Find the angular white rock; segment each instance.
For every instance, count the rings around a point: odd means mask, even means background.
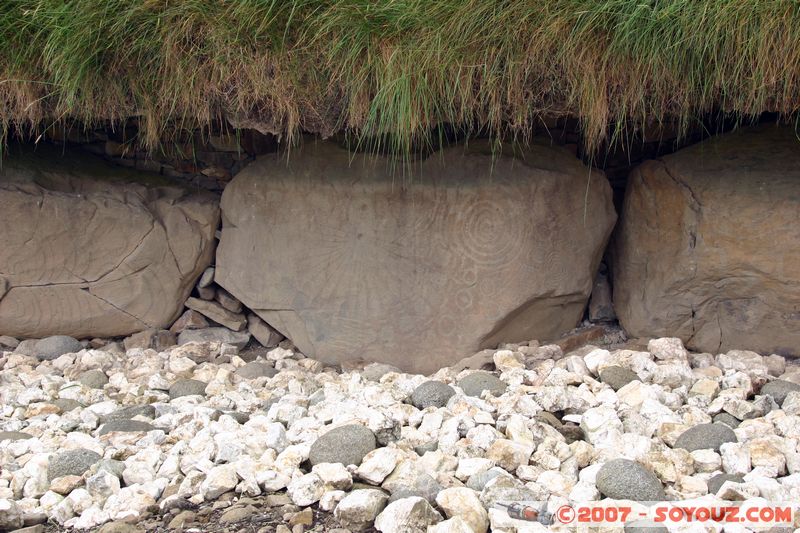
[[[343,526],[354,530],[361,529],[370,525],[385,507],[387,503],[388,497],[383,491],[376,489],[358,489],[351,492],[341,500],[334,510],[334,516]]]
[[[426,532],[428,527],[441,521],[443,517],[422,497],[409,497],[396,500],[388,505],[377,517],[375,521],[375,528],[382,533],[403,533]]]
[[[226,492],[234,490],[239,482],[239,478],[233,465],[220,465],[212,468],[207,474],[205,479],[200,485],[200,493],[206,501],[212,500],[217,498]]]
[[[399,452],[395,448],[383,447],[374,450],[368,453],[364,458],[356,473],[358,477],[371,484],[378,485],[383,482],[386,477],[392,473],[396,466],[399,458]]]
[[[294,504],[303,507],[311,505],[319,500],[325,492],[325,484],[317,473],[310,473],[298,477],[292,480],[287,487],[287,491]]]
[[[464,487],[455,487],[442,490],[436,495],[436,504],[444,511],[447,518],[451,518],[455,516],[461,517],[470,527],[474,533],[486,533],[489,525],[488,513],[481,502],[477,492],[471,489]]]

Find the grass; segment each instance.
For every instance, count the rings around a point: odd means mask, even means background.
[[[630,134],[647,122],[676,121],[684,128],[708,112],[732,113],[746,120],[767,111],[794,118],[800,105],[800,2],[793,0],[2,0],[0,7],[0,121],[5,130],[13,125],[35,131],[57,120],[74,119],[88,125],[138,116],[146,144],[153,148],[165,134],[230,118],[257,120],[266,129],[290,138],[303,131],[327,134],[343,131],[363,141],[371,139],[383,148],[404,151],[434,141],[431,134],[443,123],[467,136],[487,132],[501,138],[525,139],[547,117],[569,114],[578,117],[588,147],[597,147],[612,137]]]

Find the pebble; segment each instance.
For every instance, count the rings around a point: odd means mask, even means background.
[[[412,393],[410,397],[410,403],[419,409],[424,409],[430,407],[444,407],[450,398],[455,394],[455,390],[448,385],[439,381],[426,381],[418,386]]]
[[[175,399],[180,397],[196,395],[205,396],[205,390],[207,386],[207,383],[194,379],[182,379],[184,380],[179,380],[172,384],[169,389],[169,395],[170,399]]]
[[[250,380],[262,377],[266,377],[270,378],[275,376],[277,374],[277,370],[272,366],[264,362],[256,361],[251,361],[236,370],[236,375],[245,379],[249,379]]]
[[[383,491],[376,489],[356,489],[351,492],[341,500],[334,510],[334,516],[343,526],[356,531],[366,528],[373,523],[376,518],[386,506],[388,501],[388,496]]]
[[[384,375],[394,372],[401,373],[400,369],[392,365],[381,363],[371,363],[365,367],[361,373],[363,379],[374,382],[379,382]]]
[[[730,481],[736,483],[740,483],[744,481],[744,477],[740,474],[734,474],[720,473],[708,479],[707,483],[708,493],[711,494],[717,494],[719,490],[726,481]]]
[[[357,424],[350,424],[332,429],[314,441],[309,451],[309,461],[312,466],[322,463],[341,463],[345,465],[360,465],[365,455],[376,448],[376,441],[374,433],[368,428]]]
[[[79,341],[71,337],[63,335],[55,335],[40,340],[35,343],[33,347],[34,354],[39,360],[48,361],[52,361],[65,354],[70,353],[76,353],[81,351],[83,347]]]
[[[617,391],[629,383],[640,379],[636,373],[626,368],[614,365],[607,367],[600,371],[599,377],[600,381],[607,384],[615,391]]]
[[[734,351],[723,354],[689,354],[676,338],[651,343],[647,351],[585,347],[552,361],[561,351],[511,343],[483,355],[498,371],[443,369],[430,376],[410,375],[386,364],[346,364],[344,373],[303,356],[288,340],[268,352],[248,351],[216,340],[172,346],[142,345],[129,350],[81,348],[48,361],[14,352],[0,359],[0,495],[0,521],[35,523],[49,521],[64,528],[150,528],[153,523],[201,530],[210,518],[231,531],[251,519],[256,531],[318,531],[338,521],[350,533],[363,530],[454,533],[507,529],[506,515],[492,507],[499,501],[542,501],[555,508],[566,500],[595,500],[612,495],[654,499],[704,496],[713,500],[791,499],[799,484],[800,392],[790,390],[782,399],[775,383],[800,374],[795,361]],[[253,511],[283,518],[283,524],[257,522]],[[428,400],[413,400],[428,388]]]
[[[488,391],[490,395],[499,396],[503,394],[507,388],[507,384],[494,375],[488,372],[478,371],[469,374],[457,382],[459,389],[460,387],[466,396],[481,398],[483,391]]]
[[[184,329],[178,336],[177,341],[179,345],[184,345],[190,343],[222,343],[234,346],[241,350],[250,342],[251,335],[245,331],[236,332],[224,327],[209,327],[200,329]]]
[[[235,507],[224,512],[219,519],[221,524],[231,524],[240,522],[249,518],[258,512],[258,509],[250,505],[242,507]]]
[[[27,433],[16,431],[0,431],[0,441],[13,441],[29,439],[33,438],[33,436]]]
[[[778,405],[782,405],[787,396],[791,392],[800,392],[800,384],[795,383],[785,380],[777,379],[764,384],[759,394],[771,396]]]
[[[48,479],[52,480],[58,478],[71,475],[82,476],[89,468],[102,459],[102,456],[96,452],[88,449],[79,448],[59,453],[50,458],[48,465]]]
[[[98,435],[102,436],[112,432],[135,432],[144,433],[155,430],[155,427],[151,424],[143,421],[126,419],[115,419],[103,424],[99,430]]]
[[[310,526],[313,524],[313,512],[311,508],[307,508],[302,511],[295,513],[289,520],[289,526],[293,527],[297,525]]]
[[[102,389],[108,382],[108,378],[102,370],[89,370],[81,375],[78,381],[82,384],[93,389]]]
[[[721,423],[708,423],[694,426],[688,429],[678,437],[673,448],[681,448],[691,452],[692,451],[703,449],[711,449],[715,451],[719,451],[722,444],[730,442],[737,442],[737,437],[733,430],[725,424]]]
[[[649,470],[637,462],[626,459],[614,459],[603,464],[597,473],[596,478],[597,489],[606,497],[614,499],[640,501],[661,501],[666,499],[663,487],[659,479]]]
[[[653,521],[644,519],[630,521],[624,525],[624,533],[667,533],[669,532],[668,528]]]

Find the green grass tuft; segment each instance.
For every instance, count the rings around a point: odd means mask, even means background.
[[[5,130],[12,124],[40,127],[68,117],[88,124],[137,116],[151,148],[167,132],[235,117],[259,121],[268,129],[292,138],[302,130],[327,134],[343,130],[359,139],[378,139],[376,148],[405,151],[430,143],[437,125],[449,124],[467,135],[484,132],[525,138],[544,117],[567,114],[577,115],[590,148],[650,121],[676,120],[684,127],[707,112],[733,113],[745,119],[769,111],[794,117],[800,102],[800,2],[792,0],[43,0],[4,0],[0,9],[0,121]]]

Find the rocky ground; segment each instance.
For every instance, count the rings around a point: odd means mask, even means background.
[[[715,355],[688,353],[678,339],[659,339],[620,348],[588,346],[522,344],[506,345],[429,376],[405,374],[385,364],[355,364],[333,369],[284,346],[252,352],[221,342],[192,342],[163,349],[89,349],[64,337],[37,342],[23,354],[5,350],[0,359],[0,529],[38,531],[97,528],[104,533],[148,531],[354,532],[363,530],[390,533],[482,533],[545,530],[546,525],[512,519],[498,503],[517,501],[544,501],[551,512],[564,503],[610,498],[636,500],[674,500],[703,497],[711,501],[797,501],[800,494],[800,366],[779,356],[736,351]]]

